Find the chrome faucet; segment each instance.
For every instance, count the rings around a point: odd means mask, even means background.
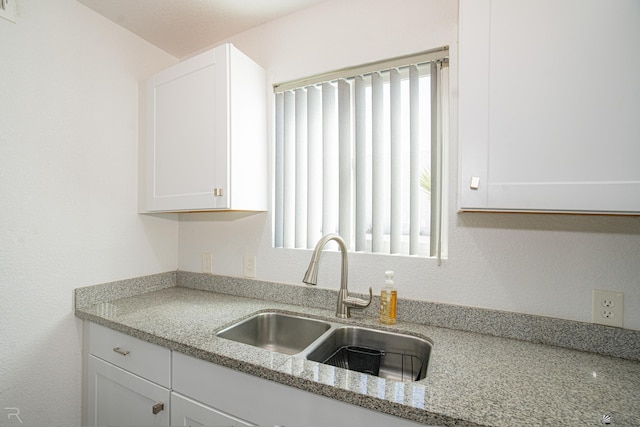
[[[370,305],[372,298],[372,287],[369,288],[369,301],[348,296],[348,271],[347,248],[343,239],[338,234],[329,234],[322,237],[318,242],[313,252],[309,266],[302,282],[312,285],[317,285],[318,268],[323,248],[329,241],[334,240],[338,243],[342,255],[341,278],[341,284],[337,304],[336,317],[345,319],[350,317],[350,308],[364,308]]]

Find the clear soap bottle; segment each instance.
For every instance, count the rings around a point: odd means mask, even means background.
[[[385,271],[385,287],[382,289],[380,299],[380,323],[390,325],[396,324],[397,306],[397,291],[394,285],[393,277],[395,273],[392,271]]]

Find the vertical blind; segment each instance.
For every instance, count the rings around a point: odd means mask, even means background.
[[[368,252],[441,257],[442,251],[442,168],[444,125],[447,115],[443,112],[448,50],[444,48],[418,55],[371,64],[331,74],[275,86],[275,114],[276,118],[274,246],[288,248],[313,248],[323,234],[339,233],[351,250]]]

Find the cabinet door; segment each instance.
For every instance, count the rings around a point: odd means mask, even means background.
[[[256,425],[237,418],[200,403],[174,392],[171,395],[171,426],[212,427],[233,427],[254,426]]]
[[[147,211],[169,211],[228,208],[228,70],[228,45],[223,45],[177,64],[151,77],[147,83],[147,172]]]
[[[179,353],[173,352],[172,382],[174,391],[216,408],[216,410],[246,420],[250,420],[260,425],[279,425],[329,427],[347,425],[354,427],[385,426],[404,427],[414,427],[422,424],[349,404],[254,376],[217,365]]]
[[[640,126],[637,117],[640,110],[640,80],[636,77],[640,64],[640,49],[636,46],[640,36],[640,17],[636,0],[622,0],[614,2],[571,0],[461,0],[460,5],[459,151],[460,159],[460,210],[562,211],[608,213],[639,213],[640,208]]]
[[[88,367],[88,410],[89,424],[93,426],[114,426],[118,425],[129,426],[168,426],[170,398],[169,390],[119,368],[89,354]]]

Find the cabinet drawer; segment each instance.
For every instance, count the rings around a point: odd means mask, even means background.
[[[90,322],[89,337],[89,352],[95,356],[142,377],[170,389],[171,383],[171,351],[166,348],[147,342]]]

